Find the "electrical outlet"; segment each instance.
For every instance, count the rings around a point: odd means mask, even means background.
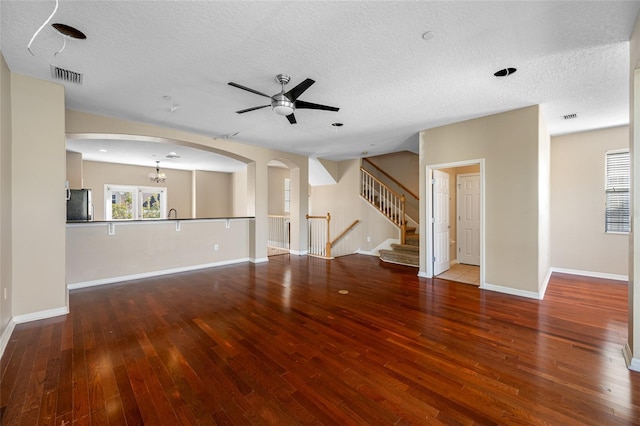
[[[8,294],[6,286],[3,290],[3,296],[4,300],[7,300]]]
[[[218,244],[214,244],[214,251],[218,251],[219,250],[219,246]]]
[[[367,242],[371,242],[371,237],[369,236],[367,236]]]

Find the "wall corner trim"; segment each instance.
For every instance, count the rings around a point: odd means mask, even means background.
[[[479,287],[483,290],[487,290],[506,294],[538,300],[542,299],[541,293],[517,289],[486,283]]]
[[[8,322],[7,326],[4,331],[0,337],[0,357],[2,357],[10,339],[16,324],[12,317]]]

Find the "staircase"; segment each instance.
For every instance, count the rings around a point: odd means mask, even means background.
[[[415,227],[406,227],[406,239],[405,244],[391,244],[392,250],[380,250],[379,253],[380,259],[385,262],[399,264],[408,266],[419,267],[420,262],[419,255],[419,235],[415,233]]]

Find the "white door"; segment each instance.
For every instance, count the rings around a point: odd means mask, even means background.
[[[449,234],[450,230],[449,213],[449,174],[434,169],[433,174],[433,252],[434,258],[433,262],[434,276],[450,269],[449,242],[450,238]]]
[[[457,176],[457,211],[458,215],[457,232],[458,247],[457,258],[459,263],[474,265],[480,266],[480,178],[479,174],[465,174]]]

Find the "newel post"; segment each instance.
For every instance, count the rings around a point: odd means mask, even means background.
[[[330,223],[331,217],[329,212],[328,212],[326,217],[327,223],[327,227],[326,225],[327,230],[326,243],[326,257],[329,258],[331,257],[331,249],[330,228]]]

